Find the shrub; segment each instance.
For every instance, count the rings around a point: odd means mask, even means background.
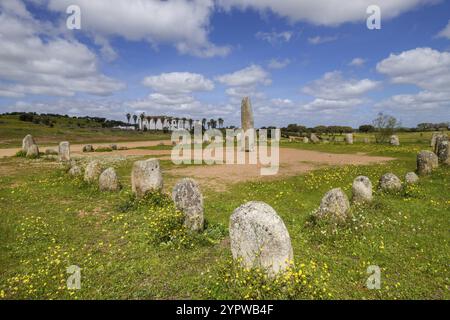
[[[15,155],[17,157],[26,157],[26,152],[22,150],[18,151]]]

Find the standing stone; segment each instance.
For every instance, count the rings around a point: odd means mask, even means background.
[[[430,151],[421,151],[417,156],[417,172],[419,175],[423,175],[430,174],[434,169],[438,167],[438,159],[437,155]]]
[[[308,137],[304,137],[303,140],[304,143],[309,143],[309,138]]]
[[[253,135],[254,133],[253,139],[244,136],[245,140],[244,142],[243,140],[243,149],[244,151],[249,152],[253,151],[254,147],[255,141],[254,122],[253,112],[251,104],[249,97],[244,97],[241,104],[241,122],[243,131],[243,135],[244,134],[249,130],[253,130]]]
[[[82,175],[82,171],[80,167],[76,165],[73,165],[70,169],[68,173],[70,174],[68,175],[75,176],[80,176]]]
[[[353,134],[351,133],[347,134],[345,136],[345,142],[348,144],[353,144],[354,138],[353,139]]]
[[[401,181],[395,174],[391,173],[385,173],[380,179],[379,184],[379,188],[384,191],[392,192],[396,192],[401,190],[402,188],[402,183]]]
[[[114,169],[110,167],[111,168],[109,168],[102,172],[99,178],[99,187],[100,191],[116,191],[120,190],[120,185],[118,177]]]
[[[173,189],[172,197],[177,209],[183,212],[185,216],[184,225],[187,228],[193,231],[202,231],[204,227],[204,220],[203,197],[199,187],[195,180],[187,178],[178,182]]]
[[[399,139],[397,135],[392,135],[390,138],[390,144],[394,146],[399,146],[400,144]]]
[[[450,165],[450,154],[449,141],[441,141],[437,147],[437,154],[439,163],[447,165]]]
[[[93,152],[94,150],[93,146],[89,144],[90,145],[87,145],[83,146],[83,152]]]
[[[418,182],[419,180],[419,178],[416,173],[412,172],[408,172],[405,176],[405,180],[406,184],[414,184]]]
[[[110,147],[112,150],[117,150],[118,148],[116,144],[111,144]]]
[[[59,151],[58,149],[59,157],[59,161],[70,161],[70,143],[66,141],[65,142],[61,142],[59,145]]]
[[[432,137],[430,143],[430,145],[434,151],[435,148],[437,135],[438,136],[442,134],[439,132],[434,132],[432,135]]]
[[[317,136],[316,134],[312,133],[311,132],[310,138],[311,142],[315,143],[319,143],[320,141],[320,140]]]
[[[31,158],[35,158],[39,157],[39,149],[37,145],[35,144],[31,145],[30,145],[27,150],[26,157]]]
[[[131,176],[132,188],[133,193],[139,198],[142,198],[147,193],[153,191],[160,191],[163,187],[163,179],[162,177],[159,159],[149,159],[142,161],[137,161],[134,163]]]
[[[350,217],[350,204],[347,195],[343,192],[341,188],[336,188],[327,192],[324,196],[321,201],[320,207],[316,213],[316,217],[320,219],[324,219],[329,220],[333,222],[343,222]]]
[[[293,259],[293,252],[290,237],[286,227],[281,219],[272,207],[263,202],[251,201],[235,209],[230,218],[230,223],[229,227],[231,250],[234,259],[240,259],[244,267],[249,268],[262,268],[272,276],[281,271],[285,270]]]
[[[28,148],[33,145],[36,145],[34,138],[32,137],[33,136],[29,134],[25,136],[22,142],[22,151],[26,154],[28,152]]]
[[[84,177],[84,181],[88,183],[95,183],[98,181],[99,177],[102,172],[102,168],[100,162],[96,160],[92,160],[94,161],[89,162],[85,169]]]
[[[448,141],[448,136],[445,134],[441,134],[436,137],[434,152],[437,156],[438,152],[438,149],[441,143],[445,141]]]
[[[354,202],[361,203],[370,202],[373,200],[372,191],[372,184],[369,178],[365,176],[358,176],[353,182],[352,188],[353,196],[352,201]]]

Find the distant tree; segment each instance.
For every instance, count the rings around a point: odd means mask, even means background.
[[[134,123],[136,126],[137,122],[138,116],[135,114],[134,113],[133,118]]]
[[[203,129],[206,129],[207,121],[206,117],[205,119],[204,117],[202,120],[202,125]]]
[[[219,128],[222,128],[224,123],[224,120],[221,118],[218,119]]]
[[[373,126],[375,127],[376,131],[375,137],[377,143],[383,143],[387,142],[390,137],[400,125],[400,124],[395,117],[381,113],[379,113],[377,118],[373,120]]]
[[[372,125],[368,125],[368,124],[366,125],[361,125],[359,128],[359,132],[366,133],[370,132],[374,132],[375,131],[375,127]]]
[[[131,115],[130,113],[127,113],[126,116],[128,124],[130,123]]]

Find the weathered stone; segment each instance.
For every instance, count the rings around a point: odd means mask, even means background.
[[[172,197],[177,209],[183,212],[185,216],[184,225],[187,228],[193,231],[202,231],[204,226],[204,220],[203,197],[200,190],[199,186],[194,179],[185,178],[178,182],[173,189]]]
[[[438,159],[437,155],[430,151],[421,151],[417,156],[417,172],[419,175],[423,175],[430,174],[434,169],[438,167]]]
[[[89,162],[85,169],[84,177],[84,181],[88,183],[94,183],[98,182],[99,177],[102,172],[102,167],[99,161],[95,160],[94,160],[90,162]]]
[[[290,236],[282,220],[277,214],[274,209],[265,203],[253,201],[236,208],[230,218],[230,223],[229,227],[231,248],[232,254],[234,259],[238,259],[247,268],[251,268],[256,267],[264,269],[270,275],[274,275],[281,271],[285,270],[293,259],[293,253]]]
[[[93,146],[89,144],[90,145],[87,145],[83,146],[83,152],[92,152],[94,151],[94,147]]]
[[[402,183],[401,181],[395,174],[391,173],[385,173],[380,179],[379,184],[379,188],[384,191],[393,192],[400,191],[402,188]]]
[[[316,217],[320,219],[325,219],[334,222],[343,222],[349,218],[350,214],[350,204],[347,195],[343,192],[341,188],[336,188],[327,192],[322,199],[320,206],[316,213]]]
[[[309,143],[309,138],[308,137],[304,137],[303,140],[304,143]]]
[[[103,171],[99,177],[99,187],[100,191],[117,191],[121,188],[119,180],[117,175],[114,169],[110,167],[104,171]]]
[[[437,147],[437,154],[439,163],[447,165],[450,165],[450,154],[449,141],[440,141]]]
[[[438,155],[439,149],[440,144],[445,141],[448,141],[449,139],[447,135],[445,134],[440,134],[442,135],[438,135],[436,138],[434,150],[434,152],[437,156]]]
[[[138,197],[143,197],[147,193],[153,191],[160,191],[163,187],[163,180],[161,172],[160,163],[158,159],[149,159],[144,161],[136,161],[133,166],[131,178],[132,182],[132,190],[134,194]]]
[[[242,144],[242,150],[249,152],[254,150],[255,140],[256,136],[256,132],[254,130],[254,121],[253,112],[250,99],[249,97],[244,97],[241,104],[241,121],[244,137],[243,135],[244,140]],[[253,138],[245,136],[245,133],[247,133],[253,129]]]
[[[370,143],[370,139],[366,137],[363,139],[363,143],[368,144]]]
[[[351,133],[347,134],[345,134],[345,142],[348,144],[353,144],[353,134]]]
[[[372,189],[372,184],[369,178],[365,176],[358,176],[358,177],[354,179],[352,187],[353,198],[352,199],[353,202],[361,203],[370,202],[373,200]]]
[[[73,165],[70,169],[68,173],[70,174],[68,175],[76,176],[80,176],[82,175],[82,171],[80,167],[76,165]]]
[[[432,135],[431,142],[430,140],[430,145],[434,151],[436,144],[436,139],[438,135],[442,135],[441,134],[440,132],[434,132]]]
[[[28,148],[33,145],[36,145],[34,138],[33,139],[32,135],[28,134],[29,135],[25,136],[22,142],[22,151],[26,153],[25,154],[28,152]]]
[[[312,133],[311,132],[310,138],[311,142],[315,143],[319,143],[320,141],[320,140],[317,136],[316,134]]]
[[[406,184],[414,184],[418,182],[419,180],[419,178],[416,173],[412,172],[408,172],[405,176],[405,180]]]
[[[394,146],[399,146],[400,144],[400,143],[399,139],[397,135],[392,135],[390,138],[390,144]]]
[[[66,141],[65,142],[61,142],[59,145],[58,154],[59,152],[59,161],[70,161],[70,143]]]
[[[26,152],[26,157],[31,158],[35,158],[39,157],[39,149],[37,145],[35,144],[28,146],[27,153]]]

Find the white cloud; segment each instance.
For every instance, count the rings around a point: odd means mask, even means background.
[[[216,78],[216,80],[223,84],[234,87],[245,87],[254,86],[260,84],[267,85],[271,84],[270,74],[260,66],[256,65],[252,65],[250,66],[232,73],[223,75]]]
[[[362,95],[376,88],[379,84],[379,82],[368,79],[356,80],[358,79],[344,79],[340,71],[333,71],[325,74],[321,79],[313,81],[310,85],[305,86],[302,91],[307,94],[319,98],[331,100],[336,100],[354,98]]]
[[[289,65],[291,63],[290,59],[287,59],[287,58],[283,60],[275,59],[271,59],[268,64],[267,67],[270,69],[282,69]]]
[[[366,61],[365,59],[361,58],[357,58],[359,57],[355,58],[349,63],[349,66],[354,66],[359,67],[364,65]]]
[[[336,41],[339,38],[336,36],[327,36],[323,37],[319,36],[314,36],[316,37],[312,37],[308,38],[308,42],[311,44],[316,45],[325,43],[330,42]]]
[[[0,2],[0,36],[1,40],[0,61],[0,96],[13,97],[18,97],[30,94],[43,95],[72,96],[79,92],[97,95],[108,95],[123,88],[123,84],[102,74],[98,70],[96,55],[84,45],[74,40],[69,40],[47,33],[43,34],[45,41],[41,39],[42,34],[38,33],[47,31],[48,26],[32,18],[22,3],[14,0]]]
[[[380,6],[383,15],[383,19],[389,19],[425,4],[431,4],[436,2],[436,0],[365,0],[353,1],[331,0],[317,0],[311,1],[289,0],[279,1],[281,0],[218,0],[218,2],[224,9],[228,10],[234,7],[244,10],[250,8],[263,13],[268,10],[280,16],[288,19],[292,22],[306,21],[318,25],[324,25],[333,26],[348,22],[366,21],[367,17],[366,10],[369,5],[376,5]]]
[[[450,91],[450,53],[437,51],[430,48],[416,48],[416,49],[405,51],[399,54],[392,54],[387,58],[377,64],[377,71],[388,76],[393,83],[404,84],[412,84],[418,86],[419,88],[431,91]]]
[[[185,72],[173,72],[171,73],[163,73],[159,75],[146,77],[143,81],[144,85],[149,87],[158,92],[163,93],[171,94],[190,93],[197,91],[210,91],[214,89],[214,85],[212,81],[206,78],[200,74]]]
[[[450,106],[450,92],[440,92],[422,91],[416,94],[407,94],[395,95],[387,99],[382,101],[375,106],[381,109],[388,108],[392,110],[403,111],[429,111],[441,108],[449,110]]]
[[[450,39],[450,19],[447,25],[444,29],[439,32],[437,36],[439,37],[443,37],[449,39]]]
[[[339,110],[352,108],[363,104],[365,101],[364,99],[352,98],[353,99],[339,100],[317,98],[311,102],[307,103],[302,106],[302,110],[307,111],[315,111],[313,112],[322,111],[339,111]]]
[[[226,46],[217,46],[211,43],[208,38],[210,27],[210,18],[214,10],[214,2],[210,0],[194,0],[190,1],[178,0],[165,1],[143,0],[138,1],[120,0],[94,0],[48,0],[48,8],[53,11],[63,14],[68,5],[79,5],[82,9],[82,31],[98,36],[106,37],[119,36],[131,41],[146,41],[155,46],[161,43],[173,44],[180,53],[193,55],[202,57],[223,56],[230,52],[230,48]]]
[[[256,38],[262,40],[266,41],[272,45],[280,44],[281,43],[290,41],[293,35],[293,32],[291,31],[276,32],[272,31],[274,32],[259,32],[255,34]]]

